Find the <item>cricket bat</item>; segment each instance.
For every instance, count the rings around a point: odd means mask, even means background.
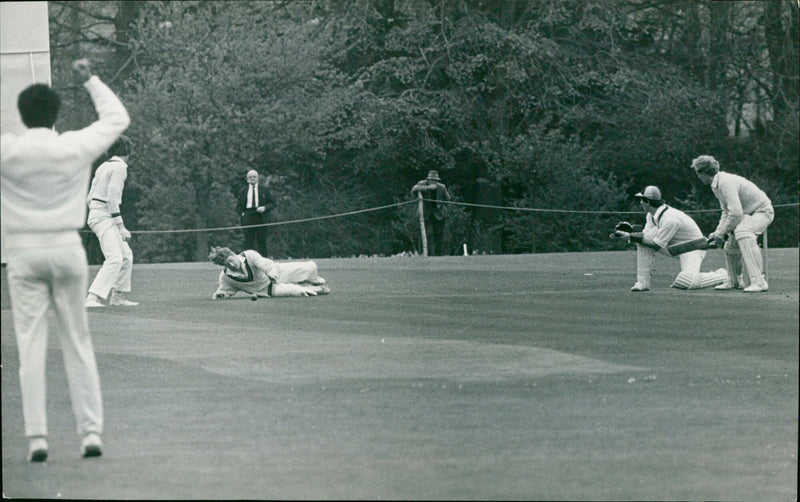
[[[685,242],[668,246],[667,250],[671,256],[676,256],[688,252],[696,250],[703,250],[711,248],[716,246],[711,245],[706,237],[702,237],[700,238]]]

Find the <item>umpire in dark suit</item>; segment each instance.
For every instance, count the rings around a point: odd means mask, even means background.
[[[258,226],[265,224],[269,221],[269,212],[275,204],[265,184],[259,184],[259,174],[254,170],[249,170],[246,176],[247,184],[239,193],[237,200],[237,212],[240,216],[244,238],[244,250],[255,250],[264,257],[267,257],[267,226]]]

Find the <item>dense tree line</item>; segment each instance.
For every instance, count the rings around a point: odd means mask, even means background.
[[[763,187],[776,205],[798,201],[798,44],[798,2],[514,0],[334,0],[322,1],[50,2],[53,81],[59,87],[74,56],[89,54],[99,73],[123,98],[134,120],[129,131],[137,145],[123,202],[124,217],[131,230],[199,229],[237,226],[233,197],[249,168],[268,176],[278,204],[272,219],[281,223],[410,201],[409,188],[431,169],[438,169],[459,205],[449,206],[448,246],[456,253],[464,242],[479,252],[502,253],[613,249],[606,236],[621,211],[636,211],[630,196],[647,184],[659,184],[670,203],[684,210],[717,208],[712,192],[697,181],[688,164],[699,154],[714,154],[726,170],[747,176]],[[270,227],[270,250],[278,257],[317,257],[399,253],[420,248],[413,203],[351,216]],[[229,231],[134,234],[138,261],[180,261],[204,259],[210,245],[241,246],[241,232]],[[798,245],[798,209],[779,208],[770,233],[770,245]],[[80,127],[92,118],[83,94],[65,86],[66,108],[57,128]],[[717,213],[695,214],[704,231],[712,230]],[[552,213],[529,209],[573,210],[577,213]]]

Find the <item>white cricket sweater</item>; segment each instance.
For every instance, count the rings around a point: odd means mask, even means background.
[[[53,247],[80,242],[77,230],[84,226],[87,211],[86,200],[91,172],[91,163],[109,148],[130,123],[130,117],[117,96],[95,75],[83,84],[89,93],[99,117],[97,121],[83,129],[59,134],[52,129],[42,128],[29,129],[20,135],[4,134],[0,140],[0,213],[5,249],[38,247]]]
[[[722,212],[720,220],[715,230],[716,234],[721,236],[734,230],[741,221],[743,215],[751,215],[756,212],[762,211],[766,212],[773,211],[771,201],[763,191],[750,181],[740,176],[730,173],[719,171],[712,180],[711,189],[719,201]]]

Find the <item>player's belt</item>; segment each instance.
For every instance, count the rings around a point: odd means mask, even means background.
[[[102,199],[96,198],[91,198],[88,205],[91,210],[92,208],[92,202],[100,203],[104,205],[107,204],[107,201]]]

